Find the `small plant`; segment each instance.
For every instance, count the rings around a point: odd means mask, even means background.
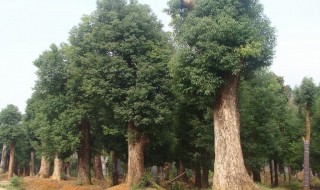
[[[10,181],[11,185],[15,187],[19,187],[21,184],[21,179],[19,177],[15,176],[13,177],[12,177]]]
[[[171,184],[168,188],[168,190],[183,190],[182,184],[181,186],[179,183],[173,183],[175,184]]]
[[[129,190],[141,190],[152,185],[151,181],[152,179],[151,173],[147,172],[149,173],[145,173],[140,180],[141,181],[137,184],[133,185],[133,187]]]
[[[67,180],[67,175],[65,173],[61,173],[60,179],[63,180]]]
[[[138,185],[139,188],[143,188],[147,187],[151,185],[151,183],[150,183],[152,179],[152,177],[150,173],[145,173],[142,177]]]

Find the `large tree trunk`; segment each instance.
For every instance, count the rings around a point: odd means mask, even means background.
[[[304,190],[309,190],[310,188],[310,152],[309,153],[310,149],[311,132],[310,117],[310,108],[307,104],[306,111],[306,137],[304,141]]]
[[[127,179],[128,187],[130,188],[135,184],[139,183],[139,182],[142,177],[144,173],[144,149],[145,145],[149,142],[147,137],[141,135],[141,134],[134,125],[135,124],[131,121],[128,125],[128,135],[129,133],[128,142],[128,172]]]
[[[255,169],[253,171],[253,180],[254,182],[258,182],[261,183],[261,178],[260,171]]]
[[[94,156],[94,177],[99,180],[103,180],[104,178],[102,170],[101,155],[102,154],[98,153]]]
[[[226,79],[220,90],[220,93],[216,100],[214,107],[214,114],[213,112],[214,120],[215,144],[215,161],[214,166],[213,189],[216,190],[247,190],[258,189],[257,187],[249,176],[245,168],[240,141],[240,120],[238,106],[237,92],[240,76],[230,74]]]
[[[51,179],[56,180],[60,180],[61,178],[61,173],[63,165],[63,160],[59,159],[57,155],[54,160],[54,169],[53,173],[51,177]]]
[[[80,126],[81,137],[80,138],[80,147],[77,153],[78,153],[78,172],[77,183],[81,185],[91,185],[91,177],[90,168],[91,158],[90,131],[90,125],[88,120],[86,117],[82,119]]]
[[[42,156],[41,159],[41,164],[39,172],[37,175],[38,177],[43,178],[49,178],[50,172],[50,162],[44,157],[46,156]]]
[[[8,179],[11,179],[13,177],[14,167],[15,155],[15,151],[16,143],[14,140],[11,144],[10,149],[10,157],[9,166],[8,175]]]
[[[33,176],[35,176],[35,152],[36,151],[32,150],[30,156],[30,161],[29,166],[30,170],[30,174],[31,178]]]
[[[202,159],[202,170],[203,168],[202,173],[203,171],[202,176],[202,187],[203,189],[207,189],[209,186],[209,174],[210,162],[211,158],[210,160],[210,154],[209,152],[205,152],[204,154],[203,152]]]
[[[2,153],[0,167],[0,174],[2,174],[6,172],[6,165],[7,159],[6,161],[7,156],[6,158],[7,152],[7,148],[6,144],[3,144]]]
[[[202,186],[201,181],[202,177],[201,176],[201,170],[200,163],[196,163],[195,166],[194,170],[195,176],[195,182],[194,186],[198,188],[199,189],[201,189]]]
[[[187,182],[188,182],[188,177],[186,173],[183,172],[186,172],[184,165],[182,160],[179,160],[179,170],[178,174],[180,175],[180,174],[184,173],[180,178],[182,181]]]

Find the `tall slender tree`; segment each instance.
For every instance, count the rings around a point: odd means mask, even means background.
[[[310,117],[311,109],[314,103],[316,87],[314,83],[312,78],[307,78],[305,77],[302,81],[301,85],[297,88],[295,90],[295,99],[296,103],[300,106],[301,112],[302,110],[305,114],[305,127],[306,131],[305,133],[305,137],[303,137],[304,145],[304,190],[308,190],[311,188],[310,183],[311,181],[310,176],[311,178],[310,167],[310,152],[311,130],[311,124]]]
[[[185,6],[185,1],[171,0],[167,12],[172,16],[173,20],[174,31],[177,43],[178,52],[172,62],[171,70],[174,75],[178,76],[181,92],[186,94],[190,97],[197,96],[201,96],[209,102],[213,110],[215,142],[215,157],[213,187],[214,190],[225,189],[257,189],[245,170],[240,141],[240,125],[237,94],[241,74],[247,71],[251,71],[257,68],[270,65],[273,57],[275,42],[274,30],[270,25],[268,18],[264,15],[262,6],[258,1],[244,0],[219,0],[215,1],[201,0],[194,1],[194,6]]]

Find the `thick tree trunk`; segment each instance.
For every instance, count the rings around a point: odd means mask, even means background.
[[[10,149],[10,157],[9,166],[8,175],[8,179],[11,179],[13,177],[14,167],[15,155],[15,151],[16,143],[14,140],[11,144]]]
[[[274,175],[275,173],[274,177],[275,177],[273,186],[276,187],[280,186],[279,185],[278,176],[278,162],[275,158],[274,163]]]
[[[310,116],[310,108],[307,104],[306,111],[306,137],[304,141],[304,190],[309,190],[310,188],[310,147],[311,133]]]
[[[7,156],[6,158],[7,152],[7,148],[6,144],[3,144],[2,153],[0,167],[0,174],[2,174],[6,172],[6,165],[7,159],[6,161]]]
[[[238,84],[240,79],[240,75],[230,75],[225,79],[227,79],[220,89],[220,94],[216,100],[214,108],[214,121],[215,143],[215,161],[214,166],[213,189],[216,190],[250,190],[257,189],[257,187],[249,176],[245,168],[240,141],[240,119],[239,115],[237,94]]]
[[[186,171],[182,160],[179,160],[179,169],[178,173],[179,175],[185,172]],[[180,177],[180,180],[184,182],[188,182],[188,177],[186,173],[184,174]]]
[[[30,170],[30,174],[31,178],[33,176],[35,176],[35,152],[36,151],[32,150],[30,156],[30,161],[29,166]]]
[[[210,160],[210,154],[209,152],[205,152],[204,154],[203,152],[202,159],[202,187],[203,189],[207,189],[209,186],[209,176]]]
[[[201,173],[201,168],[199,163],[196,163],[195,166],[194,170],[195,172],[195,182],[194,186],[198,188],[199,189],[201,189],[202,186],[201,181],[202,178]]]
[[[140,180],[144,173],[144,149],[145,145],[149,142],[147,138],[141,135],[141,134],[134,125],[135,124],[131,121],[128,125],[128,132],[129,136],[128,143],[128,172],[127,179],[128,187],[130,188],[135,184],[139,183]]]
[[[42,156],[41,159],[41,164],[39,172],[37,175],[38,177],[43,178],[49,178],[50,172],[50,162],[44,157],[46,156]]]
[[[83,118],[80,125],[80,130],[81,134],[80,141],[80,147],[77,153],[78,153],[78,172],[77,183],[81,185],[91,185],[91,176],[90,169],[91,157],[90,132],[90,126],[89,122],[87,118]]]
[[[102,170],[101,155],[102,154],[98,153],[94,156],[94,177],[99,180],[103,180],[104,178]]]
[[[54,160],[54,169],[53,173],[51,177],[51,179],[56,180],[60,180],[61,178],[61,173],[63,164],[63,160],[59,159],[57,155]]]
[[[261,178],[260,171],[259,170],[255,170],[254,168],[253,173],[253,180],[254,182],[258,182],[261,183]]]

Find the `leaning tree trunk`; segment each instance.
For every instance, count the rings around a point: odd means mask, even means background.
[[[80,125],[80,130],[81,134],[80,141],[80,147],[77,153],[78,153],[78,172],[77,183],[83,185],[91,185],[91,180],[90,167],[91,159],[90,134],[90,126],[89,122],[87,118],[83,118]]]
[[[213,189],[216,190],[247,190],[258,189],[257,187],[249,176],[245,168],[240,141],[240,119],[239,115],[237,93],[240,76],[231,74],[226,79],[220,90],[220,93],[216,100],[214,107],[214,114],[213,112],[214,120],[215,144],[215,161],[214,166]]]
[[[53,173],[51,177],[51,179],[56,180],[60,180],[61,178],[61,173],[63,165],[63,160],[59,159],[57,155],[54,160],[54,169]]]
[[[30,170],[30,174],[31,178],[33,176],[35,176],[35,152],[36,151],[32,150],[30,156],[30,161],[29,166]]]
[[[306,137],[304,140],[304,190],[310,190],[310,145],[311,135],[310,116],[310,108],[307,104],[306,111]]]
[[[104,178],[102,169],[101,154],[102,153],[97,153],[94,157],[94,177],[99,180],[103,180]]]
[[[147,137],[141,135],[141,134],[134,125],[134,124],[131,120],[128,125],[128,139],[128,172],[127,179],[128,187],[130,188],[135,184],[139,183],[139,182],[142,177],[144,173],[144,149],[145,145],[149,142]]]
[[[43,178],[49,178],[50,172],[50,164],[49,160],[46,159],[45,156],[42,156],[41,159],[41,164],[39,172],[37,175],[38,177]]]
[[[14,165],[15,155],[15,151],[16,143],[14,140],[11,144],[10,149],[10,157],[9,166],[8,175],[8,179],[11,179],[13,176]]]
[[[6,172],[6,165],[7,159],[6,161],[7,156],[6,158],[7,152],[7,148],[6,144],[3,144],[2,154],[1,158],[0,169],[0,174],[2,174]]]

